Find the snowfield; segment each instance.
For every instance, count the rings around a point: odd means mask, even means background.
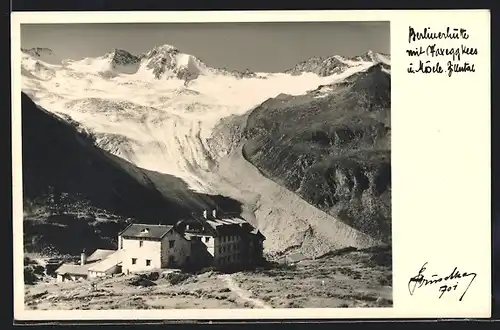
[[[228,152],[224,146],[207,143],[220,120],[230,116],[244,114],[268,99],[282,94],[301,95],[325,85],[332,84],[383,61],[389,61],[388,57],[368,52],[369,56],[347,59],[337,56],[343,67],[339,73],[324,77],[310,72],[300,74],[272,73],[236,73],[208,67],[194,56],[182,53],[174,47],[165,44],[137,57],[125,51],[116,50],[99,57],[80,60],[60,60],[49,50],[22,50],[22,90],[38,105],[66,120],[77,123],[78,128],[92,132],[99,147],[147,171],[133,171],[125,161],[119,164],[140,181],[150,180],[166,197],[184,202],[189,201],[193,192],[230,197],[242,203],[244,218],[262,231],[267,238],[263,246],[268,253],[277,253],[298,246],[305,255],[314,257],[335,249],[351,246],[362,248],[377,245],[376,241],[307,203],[298,196],[265,177],[237,151]],[[181,179],[187,185],[167,179],[160,174],[169,174]],[[332,92],[333,86],[323,86],[318,96]]]
[[[332,83],[371,66],[373,62],[356,62],[344,60],[353,66],[340,74],[322,78],[310,72],[297,76],[279,73],[258,73],[256,78],[238,78],[230,75],[218,74],[216,69],[210,70],[194,56],[180,53],[173,47],[167,45],[154,48],[140,61],[129,64],[115,63],[112,53],[96,58],[88,58],[78,61],[66,60],[58,63],[53,52],[39,56],[34,51],[22,53],[22,88],[36,103],[50,111],[65,114],[102,137],[106,135],[122,137],[115,140],[117,145],[104,144],[103,148],[145,169],[173,175],[185,180],[189,187],[198,192],[217,193],[204,181],[212,163],[206,140],[219,120],[230,115],[240,115],[266,100],[282,93],[294,95],[299,95],[323,85]],[[151,61],[162,61],[157,58],[149,59],[152,53],[163,50],[170,58],[171,73],[166,72],[159,80],[154,77]],[[197,79],[187,82],[174,76],[172,72],[184,68],[199,75]]]

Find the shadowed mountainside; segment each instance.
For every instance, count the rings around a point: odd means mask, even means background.
[[[34,251],[48,247],[62,253],[77,253],[83,248],[89,249],[113,245],[117,232],[130,221],[173,224],[178,220],[207,207],[216,207],[225,211],[237,212],[241,211],[240,203],[223,196],[204,195],[190,191],[182,180],[173,176],[159,173],[156,174],[173,187],[173,197],[169,198],[160,192],[148,178],[145,171],[94,146],[93,136],[78,131],[70,124],[35,105],[29,97],[22,92],[23,193],[23,199],[25,214],[25,239]],[[181,196],[190,196],[185,200],[176,198],[183,189]],[[145,178],[142,182],[136,178],[138,174]]]
[[[282,94],[266,101],[244,116],[230,118],[220,125],[212,143],[225,144],[230,149],[243,143],[243,155],[266,176],[295,193],[311,204],[332,215],[358,230],[385,243],[391,243],[391,173],[390,150],[390,98],[391,82],[383,64],[377,64],[363,72],[357,73],[339,83],[323,86],[304,95],[296,96]]]

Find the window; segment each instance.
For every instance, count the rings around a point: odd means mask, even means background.
[[[209,242],[210,238],[211,237],[205,237],[205,242]]]
[[[137,262],[137,258],[132,258],[132,263],[134,266]]]
[[[222,253],[222,247],[219,247],[219,253]]]
[[[172,240],[169,240],[169,248],[173,248],[174,246],[174,242],[176,241]]]
[[[146,266],[150,266],[151,264],[151,260],[147,259],[146,262]]]
[[[139,246],[142,247],[143,245],[143,241],[141,241],[143,240],[139,241]]]

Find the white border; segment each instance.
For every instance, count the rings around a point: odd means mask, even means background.
[[[484,10],[434,11],[319,11],[141,12],[16,12],[11,14],[12,77],[13,189],[14,287],[14,311],[16,320],[124,320],[147,319],[153,320],[176,319],[293,319],[439,317],[490,317],[490,185],[489,64],[489,12]],[[154,310],[44,311],[24,311],[22,213],[21,143],[20,80],[20,24],[45,23],[81,23],[178,22],[286,22],[290,21],[391,21],[392,88],[393,246],[393,283],[394,307],[390,308],[316,309],[277,309],[267,310],[247,309]],[[445,79],[438,77],[411,77],[405,73],[408,23],[418,27],[453,25],[468,28],[481,52],[476,59],[477,72],[458,83],[459,78]],[[433,262],[440,271],[456,265],[481,274],[468,294],[468,300],[461,303],[436,299],[433,295],[409,296],[406,287],[407,279],[417,271],[423,260]],[[452,143],[463,136],[465,129],[469,137],[456,152],[462,156],[461,162],[442,157],[443,151],[435,145],[457,147]],[[475,93],[476,102],[456,99],[467,92]],[[459,95],[444,101],[433,91],[439,90],[444,95]],[[470,125],[463,111],[471,111],[474,125]],[[457,190],[474,194],[465,201]],[[426,165],[431,158],[437,163],[433,168]],[[415,90],[432,96],[420,98]],[[440,134],[428,133],[436,126]],[[442,205],[431,202],[439,198],[443,201]],[[417,159],[413,150],[419,150],[421,157]],[[414,128],[417,124],[422,126],[421,132]],[[422,116],[429,116],[427,120],[417,120]],[[447,170],[440,176],[434,172]],[[426,146],[425,150],[418,149],[421,144]],[[455,211],[452,205],[463,208]],[[469,174],[473,179],[463,180]],[[415,117],[418,110],[421,116]]]

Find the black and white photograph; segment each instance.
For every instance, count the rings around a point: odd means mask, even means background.
[[[24,285],[25,310],[263,309],[294,308],[392,308],[391,83],[390,21],[320,21],[312,22],[131,23],[82,23],[20,24],[20,74],[22,130],[22,174]]]

